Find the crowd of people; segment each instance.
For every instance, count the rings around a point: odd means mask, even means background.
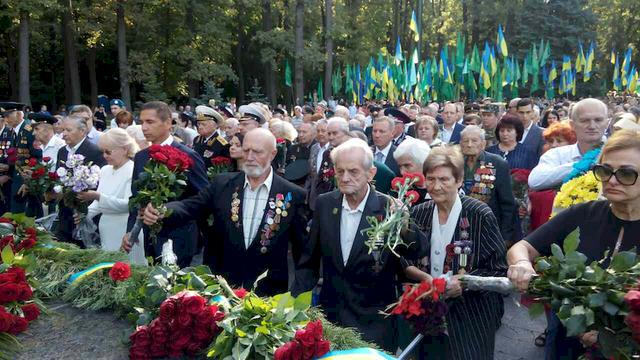
[[[84,161],[101,167],[98,189],[78,193],[76,198],[89,204],[87,217],[95,221],[102,249],[129,252],[132,263],[147,264],[147,256],[157,260],[170,239],[179,266],[187,266],[202,252],[202,262],[236,286],[250,287],[263,272],[269,271],[254,291],[265,296],[290,291],[295,295],[311,290],[318,294],[317,301],[331,321],[360,330],[364,338],[391,352],[406,347],[410,339],[399,335],[407,325],[379,313],[398,299],[398,284],[446,277],[447,335],[426,337],[419,351],[421,358],[493,359],[495,338],[503,313],[503,297],[497,294],[462,290],[459,272],[482,276],[507,276],[524,292],[535,271],[531,263],[537,256],[549,254],[552,243],[560,244],[572,229],[581,228],[580,252],[597,261],[607,248],[615,252],[635,247],[640,229],[640,142],[637,98],[583,99],[575,102],[525,98],[500,103],[488,98],[477,102],[454,102],[419,104],[392,104],[377,100],[359,106],[331,101],[285,109],[254,102],[236,107],[235,101],[221,105],[173,106],[154,100],[131,112],[121,100],[111,100],[110,113],[78,104],[58,114],[25,111],[22,104],[2,103],[0,141],[0,184],[2,188],[2,211],[23,212],[35,217],[58,214],[52,230],[59,240],[86,246],[71,235],[82,219],[52,192],[38,196],[24,188],[24,171],[11,163],[8,149],[17,148],[18,159],[43,158],[54,172],[76,153],[84,156]],[[131,208],[128,200],[139,191],[137,181],[150,158],[148,149],[151,144],[175,146],[193,160],[184,194],[166,205],[169,213],[153,207]],[[416,188],[420,198],[411,210],[412,220],[403,235],[411,246],[402,250],[400,258],[387,253],[375,260],[365,245],[369,217],[382,217],[394,194],[391,182],[397,176],[421,172],[427,180]],[[586,161],[603,187],[603,200],[576,206],[559,214],[548,222],[555,194],[565,179]],[[597,334],[590,333],[570,339],[557,317],[549,313],[547,330],[535,340],[549,359],[579,358],[585,347],[597,342]],[[467,266],[451,260],[446,247],[455,241],[471,242],[473,253]],[[129,237],[137,218],[147,226],[163,222],[157,241],[149,241],[148,227],[136,242]],[[223,172],[218,167],[220,157],[230,164]],[[590,159],[588,154],[599,148],[602,155]],[[527,173],[524,182],[513,175],[517,173]]]

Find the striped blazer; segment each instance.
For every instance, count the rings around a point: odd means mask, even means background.
[[[449,311],[447,315],[447,327],[449,335],[448,358],[455,359],[493,359],[494,353],[495,333],[500,326],[503,313],[503,300],[501,294],[485,292],[464,291],[462,296],[455,298],[448,299]],[[506,259],[506,248],[497,221],[490,208],[481,201],[462,195],[461,199],[462,205],[461,218],[467,217],[470,225],[468,229],[470,239],[473,243],[473,248],[467,269],[467,274],[481,276],[505,276],[507,268]],[[429,201],[412,208],[412,215],[417,225],[424,233],[427,240],[431,238],[433,212],[435,208],[434,201]],[[452,241],[460,241],[460,228],[456,228]],[[458,274],[458,262],[454,259],[452,266],[453,273]],[[427,258],[426,265],[423,271],[430,273],[430,265]],[[427,241],[427,254],[430,254],[430,240]]]

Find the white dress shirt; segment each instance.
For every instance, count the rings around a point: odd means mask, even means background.
[[[273,180],[273,170],[269,167],[269,174],[265,181],[253,190],[245,174],[244,190],[242,206],[242,221],[245,245],[246,249],[248,249],[256,236],[261,222],[264,215],[264,211],[267,203]]]
[[[453,133],[455,129],[455,124],[453,124],[451,130],[446,129],[446,128],[443,124],[442,128],[439,131],[438,136],[442,142],[449,144],[447,143],[449,143]]]
[[[47,157],[51,158],[48,164],[51,170],[54,168],[57,161],[57,154],[60,148],[66,146],[65,141],[58,137],[52,136],[48,143],[42,147],[43,157]]]
[[[169,137],[163,141],[160,145],[172,145],[172,144],[174,141],[174,137],[171,135],[169,135]]]
[[[377,146],[375,148],[374,159],[382,163],[385,163],[387,157],[389,152],[392,145],[392,142],[391,142],[383,149],[378,149]],[[380,156],[376,154],[380,153],[384,156],[381,158],[378,157]]]
[[[529,126],[525,128],[523,134],[522,138],[519,143],[524,143],[525,140],[530,130],[534,124],[534,122],[532,121]]]
[[[88,138],[90,142],[97,145],[99,137],[103,134],[94,127],[93,126],[87,135],[86,138]]]
[[[69,158],[71,158],[72,154],[73,156],[79,148],[87,138],[86,137],[84,138],[74,146],[73,147],[69,147],[69,145],[65,145],[66,148],[68,153],[67,156],[67,160],[66,158],[67,162]]]
[[[577,144],[567,145],[548,150],[541,156],[538,164],[531,172],[528,181],[529,187],[537,191],[552,188],[562,184],[563,179],[572,171],[574,163],[581,160],[582,157]]]
[[[355,209],[351,209],[345,196],[343,195],[341,216],[340,229],[340,239],[343,261],[343,265],[347,264],[355,237],[357,234],[358,229],[365,206],[370,193],[370,188],[369,185],[365,196],[358,206]]]
[[[452,274],[451,270],[443,274],[446,257],[446,248],[452,241],[458,222],[462,208],[460,197],[458,196],[456,199],[445,224],[440,224],[437,204],[435,205],[432,218],[432,231],[430,241],[430,259],[431,269],[430,273],[433,278],[450,278]]]
[[[330,144],[328,141],[324,146],[320,146],[317,154],[316,161],[316,173],[318,173],[322,165],[322,161],[323,157],[325,151],[329,148]]]

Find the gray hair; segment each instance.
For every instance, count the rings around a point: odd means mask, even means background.
[[[391,130],[392,132],[395,127],[395,121],[389,117],[387,116],[380,116],[376,118],[375,117],[374,123],[385,122],[388,124],[390,130]]]
[[[576,121],[577,119],[577,115],[583,107],[591,105],[595,105],[601,107],[605,119],[608,115],[608,109],[605,103],[598,99],[592,98],[586,98],[579,101],[572,106],[569,116],[571,120]]]
[[[75,127],[86,132],[88,128],[87,119],[83,117],[76,115],[71,115],[66,117],[65,121],[69,121],[73,123]]]
[[[121,147],[127,149],[127,157],[133,158],[135,154],[139,151],[139,147],[135,140],[126,130],[119,128],[113,128],[102,134],[98,140],[99,147],[103,148],[112,149],[117,147]]]
[[[412,159],[413,163],[422,167],[431,150],[430,146],[424,141],[413,138],[407,138],[394,150],[393,156],[396,161],[400,158],[404,156],[408,156]]]
[[[461,138],[468,135],[476,135],[480,136],[481,139],[484,140],[486,139],[486,134],[485,130],[476,125],[468,125],[462,130],[461,134]]]
[[[233,127],[235,127],[239,126],[239,120],[235,118],[227,118],[225,121],[225,125]]]
[[[351,152],[356,149],[360,149],[364,154],[363,162],[362,164],[364,169],[367,170],[373,168],[373,153],[371,149],[366,142],[358,138],[353,138],[346,141],[342,144],[332,150],[330,154],[331,159],[334,164],[337,164],[337,159],[341,153],[346,152]]]
[[[345,119],[341,117],[333,117],[327,120],[327,125],[338,124],[339,128],[343,133],[348,134],[349,132],[349,124],[346,119]]]
[[[349,109],[344,106],[340,105],[337,105],[335,108],[334,113],[336,117],[341,117],[347,119],[349,119],[350,118],[350,114]]]
[[[350,129],[363,129],[362,123],[357,119],[352,119],[350,120],[349,121],[349,125]]]

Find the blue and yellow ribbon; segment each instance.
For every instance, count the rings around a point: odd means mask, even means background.
[[[116,263],[112,262],[104,262],[92,266],[82,271],[76,273],[70,276],[68,280],[68,284],[72,284],[76,283],[80,280],[100,270],[110,268]]]
[[[392,360],[397,359],[393,357],[376,350],[369,348],[360,348],[356,349],[337,351],[332,351],[326,354],[317,360]]]

